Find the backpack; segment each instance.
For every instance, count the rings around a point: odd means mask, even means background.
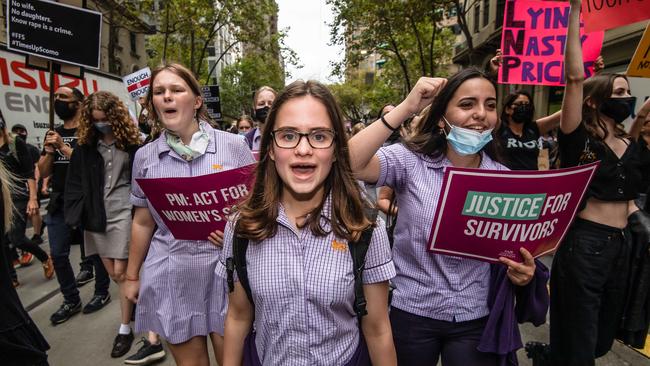
[[[363,290],[363,271],[365,264],[365,258],[372,236],[377,215],[377,209],[366,209],[366,215],[372,224],[362,232],[361,236],[358,241],[352,242],[348,242],[348,248],[353,260],[354,288],[355,298],[353,307],[360,326],[362,317],[367,314],[366,306],[367,304]],[[236,271],[240,283],[244,289],[250,303],[254,305],[249,281],[247,273],[246,256],[249,240],[236,236],[233,239],[233,256],[226,259],[227,280],[229,292],[234,292],[234,272]]]
[[[393,248],[394,242],[394,233],[397,221],[397,214],[393,215],[389,214],[393,211],[393,209],[397,207],[397,199],[396,194],[393,190],[393,195],[392,195],[388,210],[388,214],[386,214],[386,229],[391,249]]]

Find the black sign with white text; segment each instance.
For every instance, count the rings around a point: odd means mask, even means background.
[[[7,45],[9,49],[41,57],[60,62],[98,69],[100,65],[100,45],[102,14],[98,12],[48,1],[36,0],[7,0],[7,36],[8,34]]]
[[[207,109],[208,113],[210,117],[218,121],[222,119],[221,113],[220,94],[218,85],[211,85],[202,87],[203,101]]]

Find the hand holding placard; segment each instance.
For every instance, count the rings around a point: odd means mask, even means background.
[[[218,246],[223,231],[233,206],[239,203],[247,196],[252,185],[252,174],[255,164],[218,173],[195,177],[146,179],[135,179],[144,192],[149,202],[176,239],[187,240],[209,240]]]
[[[564,85],[564,53],[569,15],[569,5],[564,2],[528,0],[507,0],[506,5],[506,11],[504,19],[501,48],[502,54],[502,64],[499,70],[499,82],[513,84],[552,85]],[[584,65],[586,77],[592,76],[594,62],[600,54],[604,32],[584,33],[583,30],[581,37],[584,59]]]

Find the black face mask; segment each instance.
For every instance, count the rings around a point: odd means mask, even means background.
[[[266,119],[267,116],[270,109],[268,106],[266,106],[264,107],[255,109],[255,119],[260,123],[265,123]]]
[[[606,116],[611,118],[618,124],[622,122],[632,114],[636,101],[636,97],[632,97],[614,98],[611,97],[606,99],[602,105],[600,106],[599,111]]]
[[[16,134],[16,136],[15,137],[22,140],[22,141],[26,141],[27,136],[25,135],[20,134]]]
[[[75,116],[77,111],[76,102],[72,102],[57,100],[55,100],[54,105],[54,109],[57,116],[61,119],[65,121],[70,119]],[[75,104],[75,107],[70,107],[71,102]]]
[[[532,121],[533,115],[533,107],[529,104],[524,104],[515,106],[512,116],[512,121],[518,124],[521,124]]]

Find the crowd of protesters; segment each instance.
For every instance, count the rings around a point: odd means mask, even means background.
[[[601,72],[585,81],[579,30],[580,0],[572,0],[565,51],[566,83],[561,111],[536,119],[532,95],[520,89],[499,102],[492,73],[500,65],[498,54],[485,71],[466,67],[447,79],[422,77],[402,102],[383,106],[374,122],[346,128],[343,115],[328,87],[314,81],[295,81],[280,91],[262,85],[253,96],[251,115],[242,114],[227,131],[219,130],[207,114],[196,78],[181,64],[166,64],[153,71],[137,124],[120,98],[104,90],[85,96],[78,89],[62,86],[55,91],[54,111],[64,124],[47,133],[40,153],[25,143],[26,130],[23,125],[0,126],[0,178],[3,207],[0,284],[6,296],[0,306],[8,316],[0,328],[0,347],[11,347],[10,365],[46,365],[48,345],[20,303],[14,288],[20,284],[15,267],[29,265],[35,256],[42,264],[45,278],[57,278],[64,302],[50,318],[52,325],[62,324],[78,313],[94,313],[109,304],[111,279],[119,288],[120,313],[115,315],[116,337],[108,354],[116,359],[130,352],[137,332],[145,335],[140,349],[124,361],[128,364],[148,364],[166,356],[163,340],[178,365],[210,365],[209,345],[219,365],[437,365],[517,365],[516,350],[522,347],[518,323],[544,324],[550,308],[550,342],[535,356],[539,365],[591,365],[610,350],[615,338],[639,348],[648,334],[650,217],[646,199],[650,184],[650,99],[636,113],[626,76]],[[566,236],[554,255],[551,270],[521,247],[522,263],[501,257],[496,264],[426,251],[445,168],[456,167],[496,171],[565,168],[601,161]],[[215,230],[202,240],[175,239],[136,178],[196,177],[256,164],[251,192],[236,208],[223,231]],[[71,243],[81,243],[83,262],[76,277],[69,258]],[[95,278],[94,296],[84,303],[77,288]],[[44,224],[40,222],[39,205],[44,193],[49,197]],[[50,253],[40,248],[45,225]],[[31,240],[25,235],[28,217],[35,228]],[[630,130],[623,129],[622,121],[635,114]]]

